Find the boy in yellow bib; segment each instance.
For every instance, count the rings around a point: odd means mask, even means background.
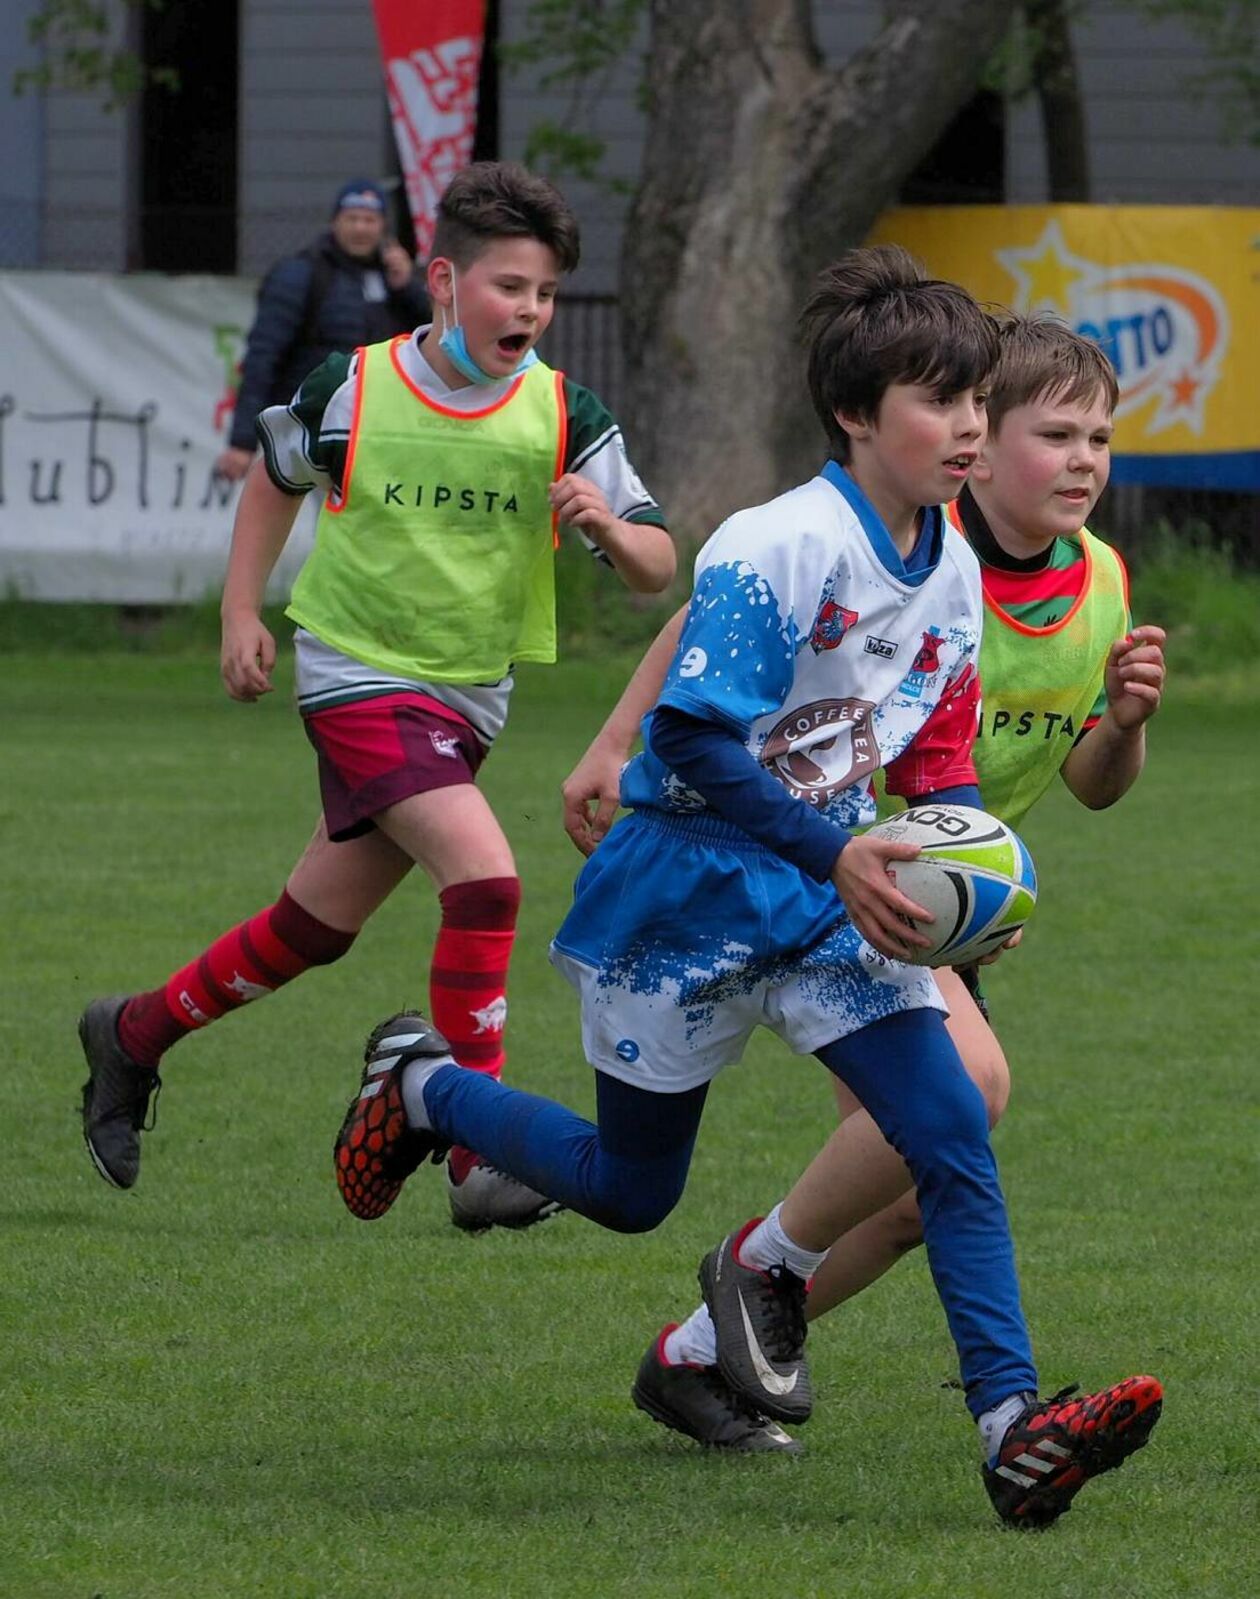
[[[290,405],[265,410],[258,422],[264,455],[245,480],[223,596],[222,679],[231,698],[249,702],[270,691],[277,646],[260,617],[264,589],[306,491],[323,493],[315,544],[292,592],[299,706],[319,763],[323,817],[278,901],[227,933],[151,992],[92,1002],[79,1023],[90,1072],[82,1100],[85,1140],[97,1170],[117,1187],[131,1187],[139,1173],[139,1141],[163,1052],[191,1032],[348,950],[361,926],[417,863],[437,887],[443,913],[430,972],[430,1006],[461,1064],[498,1075],[502,1067],[506,976],[521,891],[510,846],[474,779],[506,718],[515,662],[555,660],[554,547],[564,522],[635,591],[658,592],[673,578],[675,554],[658,508],[629,463],[616,422],[595,396],[539,360],[534,348],[552,320],[559,279],[578,264],[579,240],[575,216],[553,186],[512,164],[478,163],[457,175],[442,198],[428,279],[435,324],[327,361],[306,379]],[[491,1170],[470,1151],[453,1151],[448,1170],[452,1217],[460,1226],[526,1225],[551,1209],[541,1196]],[[384,1213],[394,1196],[364,1189],[346,1199],[367,1220]]]

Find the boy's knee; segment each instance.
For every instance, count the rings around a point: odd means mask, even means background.
[[[630,1202],[594,1212],[592,1218],[605,1228],[618,1233],[630,1235],[650,1232],[660,1225],[673,1210],[676,1200],[662,1207],[649,1204]]]
[[[922,1221],[916,1195],[912,1192],[904,1195],[887,1210],[885,1222],[885,1234],[887,1245],[898,1256],[909,1253],[923,1243]]]
[[[472,926],[507,926],[516,918],[521,902],[521,884],[518,876],[473,879],[450,885],[439,896],[444,915],[454,923]]]
[[[520,878],[512,876],[482,880],[477,886],[483,903],[487,909],[505,918],[514,917],[520,908],[522,894]]]
[[[654,1181],[654,1175],[638,1173],[623,1179],[606,1189],[602,1202],[592,1217],[609,1230],[625,1234],[638,1234],[652,1231],[663,1222],[677,1205],[683,1189],[683,1181]]]
[[[1009,1070],[1005,1057],[1000,1048],[996,1047],[982,1058],[971,1071],[972,1077],[984,1098],[989,1129],[995,1127],[1007,1108],[1011,1086]]]

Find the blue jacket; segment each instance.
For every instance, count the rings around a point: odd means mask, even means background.
[[[418,275],[400,290],[390,290],[384,282],[379,254],[363,261],[341,251],[329,229],[298,253],[281,259],[268,272],[260,285],[255,319],[248,336],[229,441],[233,447],[254,450],[256,415],[268,405],[287,403],[308,373],[335,351],[347,351],[409,331],[430,317],[428,300]],[[384,299],[367,299],[364,294],[374,286],[385,289]]]

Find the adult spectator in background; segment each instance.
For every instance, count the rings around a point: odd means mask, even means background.
[[[431,315],[423,283],[408,252],[385,233],[386,207],[383,189],[366,179],[345,184],[337,195],[329,227],[303,249],[274,263],[260,285],[255,321],[249,332],[228,444],[216,460],[216,470],[232,481],[245,476],[256,450],[255,418],[266,406],[287,403],[305,377],[333,352],[346,352],[411,330]]]

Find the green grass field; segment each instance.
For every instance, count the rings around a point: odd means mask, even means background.
[[[1260,691],[1176,693],[1154,726],[1150,771],[1116,812],[1092,816],[1055,794],[1026,830],[1042,875],[1043,902],[1023,948],[986,985],[1016,1077],[1011,1112],[997,1135],[1045,1390],[1153,1369],[1167,1385],[1166,1413],[1147,1451],[1087,1491],[1051,1534],[1001,1532],[980,1486],[973,1429],[953,1388],[954,1357],[921,1254],[813,1332],[818,1407],[801,1460],[711,1458],[652,1425],[628,1404],[627,1386],[652,1334],[695,1303],[695,1262],[725,1230],[777,1199],[830,1127],[823,1070],[765,1039],[715,1088],[685,1201],[655,1235],[615,1238],[569,1214],[524,1235],[461,1236],[448,1225],[439,1174],[423,1169],[388,1218],[366,1227],[343,1212],[331,1176],[330,1143],[357,1077],[362,1034],[382,1014],[423,997],[435,906],[421,881],[405,886],[343,961],[196,1038],[173,1053],[138,1188],[124,1195],[100,1182],[83,1151],[76,1108],[83,1071],[73,1024],[88,997],[152,983],[275,894],[315,818],[313,763],[285,691],[251,709],[222,698],[212,657],[15,654],[3,659],[3,967],[4,1264],[0,1279],[0,1594],[6,1599],[339,1599],[845,1595],[860,1599],[1156,1599],[1257,1593],[1256,983],[1255,827],[1260,811]],[[559,828],[557,786],[619,688],[624,661],[531,672],[484,782],[517,850],[527,895],[512,985],[511,1077],[590,1110],[574,1000],[545,957],[578,860]]]

